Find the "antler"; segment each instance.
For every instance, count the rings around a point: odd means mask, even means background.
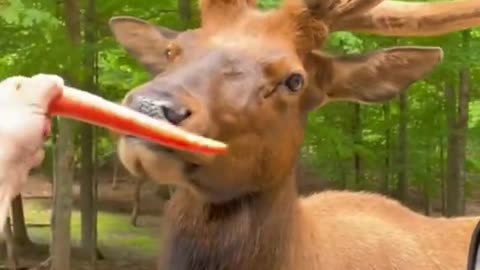
[[[384,0],[304,0],[304,3],[309,10],[311,11],[313,16],[320,19],[333,21],[351,15],[356,14],[363,13],[368,11],[382,2]]]
[[[413,2],[391,1],[385,1],[365,13],[358,13],[353,16],[347,16],[334,21],[330,25],[330,31],[340,31],[344,30],[348,31],[369,33],[387,36],[420,36],[439,35],[446,34],[451,32],[463,30],[480,25],[480,0],[465,0],[461,1],[437,2]],[[364,2],[372,2],[372,0],[364,0]],[[361,0],[355,2],[362,2]]]

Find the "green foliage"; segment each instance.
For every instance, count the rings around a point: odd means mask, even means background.
[[[129,90],[150,78],[147,72],[114,41],[108,28],[108,21],[112,16],[123,15],[135,16],[177,30],[198,25],[199,19],[196,0],[192,2],[193,12],[191,20],[186,24],[179,17],[176,0],[163,0],[159,1],[137,0],[97,1],[95,22],[98,38],[95,44],[81,44],[82,48],[75,50],[69,44],[64,22],[62,1],[18,0],[0,0],[0,27],[2,34],[0,41],[0,79],[17,74],[31,75],[36,73],[77,74],[80,83],[87,79],[82,60],[90,47],[97,51],[97,92],[105,98],[119,102]],[[411,184],[417,189],[422,189],[426,181],[432,181],[432,194],[439,194],[439,179],[445,166],[442,162],[446,155],[446,140],[448,133],[444,92],[445,82],[459,87],[459,69],[469,68],[471,73],[471,95],[467,156],[467,175],[470,182],[480,170],[480,90],[480,29],[470,31],[470,48],[464,48],[462,32],[428,38],[390,38],[341,32],[331,35],[325,49],[333,53],[355,54],[398,45],[419,46],[438,46],[443,48],[445,54],[443,63],[427,78],[411,86],[409,91],[408,132],[408,170]],[[360,140],[356,142],[352,129],[354,118],[353,104],[330,104],[312,114],[309,119],[303,153],[304,160],[322,170],[329,179],[336,182],[350,181],[354,177],[353,160],[357,155],[361,160],[363,177],[369,187],[375,187],[382,179],[386,169],[394,184],[397,171],[396,160],[398,153],[398,126],[400,111],[395,99],[388,105],[389,113],[380,105],[362,105],[360,114],[361,122]],[[107,160],[116,146],[106,131],[99,131],[96,146],[99,161]],[[278,7],[280,0],[260,0],[259,5],[265,9]],[[387,157],[391,163],[388,169],[384,167]]]
[[[478,93],[480,53],[476,48],[480,48],[479,29],[471,30],[470,49],[462,47],[463,42],[461,32],[444,36],[427,38],[389,38],[340,32],[331,35],[325,49],[334,53],[355,54],[393,46],[438,46],[444,50],[444,61],[424,80],[416,83],[409,88],[408,135],[408,172],[411,185],[421,191],[429,180],[430,195],[439,196],[441,171],[445,169],[446,149],[446,140],[448,133],[445,106],[444,87],[446,82],[452,83],[455,87],[459,85],[459,69],[469,68],[471,72],[471,92],[470,113],[467,146],[467,162],[466,166],[467,184],[471,181],[475,181],[480,169],[479,143],[480,127],[480,106],[478,102],[479,92]],[[397,173],[396,158],[398,151],[398,132],[399,110],[397,100],[390,103],[390,113],[386,118],[380,105],[361,105],[361,142],[354,143],[354,136],[352,132],[352,109],[344,104],[330,104],[314,113],[310,118],[306,143],[304,147],[304,157],[324,170],[324,174],[336,182],[344,182],[346,175],[350,180],[354,174],[353,159],[357,154],[362,161],[364,177],[372,181],[382,181],[382,179],[372,179],[368,175],[379,175],[383,178],[382,170],[385,170],[385,159],[389,158],[393,164],[388,168],[389,174],[393,176]],[[386,130],[390,131],[389,139],[390,145],[388,150],[386,146]],[[346,168],[348,172],[340,173],[338,171]],[[443,160],[440,152],[443,146]]]
[[[30,3],[26,1],[18,0],[7,0],[8,3],[0,9],[0,18],[4,20],[7,24],[16,25],[24,27],[32,27],[40,25],[48,26],[50,27],[58,25],[61,22],[54,17],[53,18],[52,14],[46,11],[41,8],[34,7],[33,3]]]

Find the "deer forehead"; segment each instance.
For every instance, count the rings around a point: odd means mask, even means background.
[[[278,39],[273,37],[267,39],[262,36],[252,34],[248,35],[239,35],[232,33],[233,34],[216,35],[211,37],[208,42],[208,48],[211,50],[219,50],[223,51],[228,59],[236,59],[248,57],[256,59],[257,61],[264,62],[274,61],[280,58],[289,58],[293,61],[298,58],[294,47],[293,43],[289,43],[282,39]]]
[[[187,37],[183,37],[172,43],[182,48],[179,61],[175,60],[169,72],[161,74],[159,77],[180,80],[197,78],[205,81],[218,79],[218,75],[223,74],[226,82],[232,79],[235,81],[243,80],[262,81],[272,79],[277,79],[294,71],[303,73],[303,66],[302,62],[297,54],[293,43],[285,42],[285,40],[274,37],[267,40],[262,36],[251,33],[241,35],[236,32],[217,33],[211,34],[207,36],[200,33]]]

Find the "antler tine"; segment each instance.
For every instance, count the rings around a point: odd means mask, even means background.
[[[309,52],[323,43],[328,35],[331,27],[335,22],[347,19],[363,13],[367,12],[385,0],[285,0],[281,9],[285,13],[294,21],[297,28],[297,49],[301,52]]]
[[[480,26],[480,0],[464,0],[460,1],[438,2],[415,2],[385,1],[373,8],[368,12],[350,17],[341,18],[331,24],[331,31],[344,31],[362,32],[386,36],[429,36],[446,34],[451,32],[463,30],[473,27]]]
[[[312,15],[318,19],[327,20],[337,20],[340,18],[349,17],[352,15],[368,11],[383,1],[384,0],[303,0],[304,5],[310,10]],[[296,3],[296,0],[287,0],[286,3]]]

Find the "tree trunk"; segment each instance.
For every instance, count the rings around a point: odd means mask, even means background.
[[[31,245],[32,243],[28,236],[24,215],[23,203],[21,194],[20,194],[13,199],[11,208],[12,214],[13,232],[15,243],[19,246],[25,247]]]
[[[403,92],[399,98],[399,107],[400,111],[398,141],[398,172],[397,192],[397,197],[401,202],[406,202],[407,198],[408,188],[408,143],[407,139],[408,115],[408,97],[407,92]]]
[[[94,174],[94,162],[95,158],[94,145],[95,140],[94,135],[94,126],[87,124],[82,124],[82,155],[80,187],[81,226],[81,244],[84,254],[88,256],[93,264],[96,258],[96,215],[97,215],[95,203],[96,185]],[[94,93],[96,92],[96,82],[95,78],[96,70],[96,36],[95,13],[95,0],[88,0],[85,15],[85,35],[84,80],[84,89]]]
[[[191,16],[191,0],[178,0],[177,5],[178,3],[178,8],[180,17],[184,28],[187,28],[190,22]]]
[[[459,75],[460,77],[458,113],[457,126],[458,124],[458,153],[457,162],[459,163],[458,168],[459,172],[458,173],[459,177],[461,194],[460,195],[459,202],[460,215],[465,215],[465,207],[466,199],[464,193],[465,193],[466,173],[466,158],[467,138],[468,128],[469,112],[470,90],[470,71],[469,67],[466,67],[461,70]],[[470,31],[468,30],[462,33],[463,37],[463,46],[467,51],[469,50],[470,36]]]
[[[81,45],[81,26],[80,7],[79,0],[64,0],[64,4],[65,24],[67,29],[67,33],[73,46],[77,47]]]
[[[17,269],[18,267],[18,257],[16,245],[13,235],[11,225],[10,219],[11,218],[7,217],[3,230],[5,241],[6,248],[7,262],[8,269]]]
[[[390,192],[389,188],[390,182],[390,152],[391,154],[390,147],[390,140],[391,132],[390,128],[387,128],[385,132],[385,151],[384,160],[383,177],[381,185],[381,191],[384,195],[388,195]],[[384,118],[384,119],[387,124],[390,120],[390,105],[388,104],[384,104],[383,106]]]
[[[440,152],[439,150],[440,169],[439,176],[441,188],[441,207],[442,215],[446,215],[446,196],[447,198],[446,187],[445,167],[444,148],[444,141],[442,136],[439,137]]]
[[[52,219],[52,230],[51,255],[52,259],[51,264],[51,270],[65,270],[71,268],[70,258],[71,254],[71,230],[70,226],[73,196],[73,192],[72,188],[73,182],[74,156],[74,135],[73,131],[74,125],[73,121],[65,119],[59,119],[58,124],[58,137],[56,149],[56,168],[54,180]],[[70,66],[72,66],[72,58],[78,56],[74,53],[77,52],[81,41],[80,22],[80,8],[77,0],[65,0],[64,10],[67,33],[70,39],[73,53],[70,56]],[[71,78],[76,78],[76,74],[72,70],[69,74]],[[69,84],[75,84],[74,79]]]
[[[430,192],[430,187],[429,185],[430,179],[426,178],[427,179],[423,179],[424,185],[423,189],[424,201],[424,212],[426,216],[430,216],[432,214],[433,210]]]
[[[112,184],[112,190],[115,190],[117,187],[118,175],[119,165],[120,162],[116,153],[113,158],[113,167]]]
[[[345,164],[341,158],[341,155],[337,148],[336,150],[336,154],[338,161],[339,159],[338,166],[336,172],[338,172],[338,180],[339,178],[338,187],[339,189],[344,190],[348,189],[348,185],[349,181],[348,180],[350,175],[347,172],[351,171],[350,170],[350,164]]]
[[[94,181],[93,172],[93,136],[92,127],[82,123],[82,152],[80,186],[80,199],[81,221],[81,246],[85,255],[89,256],[91,249],[95,250],[93,239],[93,234],[96,226],[93,222],[93,216],[96,214],[94,210],[94,205],[93,190],[95,185]]]
[[[73,178],[74,149],[73,138],[73,122],[63,119],[59,121],[59,131],[57,160],[56,173],[54,179],[54,192],[52,216],[52,245],[51,243],[52,270],[59,270],[70,269],[71,237],[70,225],[72,206],[73,190],[72,192]]]
[[[353,104],[354,109],[353,116],[352,134],[353,136],[354,144],[358,146],[360,145],[362,140],[361,129],[361,111],[360,104]],[[355,185],[357,189],[363,188],[362,187],[362,177],[361,158],[358,151],[356,150],[354,154],[354,161]]]
[[[425,215],[429,216],[432,214],[433,210],[431,194],[432,187],[431,185],[433,180],[429,177],[425,177],[423,180],[423,187],[424,207],[424,211]],[[427,162],[426,168],[426,175],[431,175],[432,168],[431,167],[431,162]],[[433,147],[429,147],[429,152],[433,151]]]
[[[446,186],[446,216],[454,216],[459,214],[459,202],[461,199],[461,186],[457,168],[458,164],[456,159],[458,156],[458,134],[456,124],[456,113],[457,101],[454,88],[451,84],[447,83],[445,87],[446,114],[448,127],[447,150]]]
[[[468,67],[464,67],[459,73],[460,84],[458,94],[458,108],[454,89],[450,84],[445,88],[445,95],[447,104],[447,118],[449,130],[448,143],[447,166],[447,178],[446,182],[447,192],[447,207],[446,216],[457,216],[464,215],[465,211],[465,198],[464,194],[465,176],[466,142],[468,127],[469,94],[470,88],[470,72]],[[470,34],[469,30],[463,33],[463,46],[466,51],[469,51]]]

